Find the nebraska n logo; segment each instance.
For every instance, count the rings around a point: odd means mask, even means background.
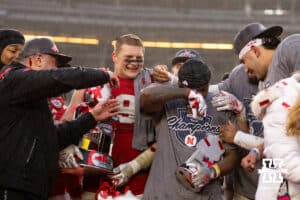
[[[184,141],[187,146],[192,147],[196,145],[197,143],[197,138],[193,135],[188,135],[185,137],[185,141]]]

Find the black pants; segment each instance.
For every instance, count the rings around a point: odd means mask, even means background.
[[[28,192],[21,191],[10,189],[0,188],[0,200],[46,200],[47,198],[46,199],[41,197]]]

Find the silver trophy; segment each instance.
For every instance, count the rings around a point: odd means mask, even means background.
[[[102,174],[113,174],[113,168],[112,151],[114,136],[114,131],[113,126],[109,123],[98,123],[96,128],[95,128],[85,135],[83,140],[87,140],[84,142],[89,144],[84,144],[83,145],[84,141],[82,141],[81,150],[83,154],[84,159],[79,162],[80,166],[84,167],[86,171],[93,172],[98,172]]]

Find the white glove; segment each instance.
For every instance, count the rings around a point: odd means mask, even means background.
[[[83,156],[80,150],[77,146],[72,144],[67,147],[59,152],[59,167],[62,168],[75,168],[79,166],[77,162],[76,161],[76,157],[77,157],[81,160],[83,160]]]
[[[244,105],[233,95],[227,92],[223,91],[220,92],[220,93],[213,97],[211,102],[214,107],[219,111],[223,111],[227,110],[232,111],[237,114],[240,114],[244,109]]]
[[[114,167],[114,172],[119,174],[114,175],[112,178],[113,179],[117,180],[117,186],[121,186],[127,183],[131,177],[137,173],[141,170],[144,170],[149,168],[153,160],[156,147],[156,144],[154,144],[146,150],[140,154],[134,159],[127,163],[124,163],[115,168]]]
[[[186,162],[186,167],[188,168],[190,172],[189,177],[190,177],[189,181],[190,181],[194,188],[201,188],[210,182],[212,174],[211,170],[204,164],[200,163],[195,160],[194,161],[187,163]]]
[[[221,170],[220,172],[220,168],[218,164],[215,164],[210,167],[204,162],[201,162],[197,160],[192,160],[194,161],[187,162],[177,168],[175,173],[178,181],[184,186],[188,189],[193,191],[196,192],[200,192],[202,188],[206,185],[212,180],[220,176]]]
[[[114,175],[112,178],[112,179],[117,180],[117,186],[121,186],[126,184],[134,174],[138,172],[140,169],[140,167],[138,163],[134,161],[131,161],[131,162],[120,164],[118,167],[114,168],[114,172],[119,174]]]
[[[209,135],[206,139],[207,143],[202,140],[197,144],[197,150],[190,156],[186,162],[177,168],[175,173],[178,180],[183,186],[192,191],[197,192],[201,191],[202,187],[203,187],[210,182],[210,180],[217,178],[221,175],[221,171],[220,166],[215,162],[219,160],[224,151],[220,144],[220,140],[218,136]],[[212,163],[216,164],[211,165]]]
[[[207,113],[207,106],[205,100],[201,94],[196,92],[193,90],[191,90],[189,94],[188,99],[190,105],[192,109],[193,114],[193,118],[201,117],[205,117]]]

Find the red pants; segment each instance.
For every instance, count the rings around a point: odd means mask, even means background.
[[[62,172],[60,172],[57,177],[56,181],[55,182],[54,189],[51,195],[51,196],[62,195],[66,193],[64,192],[68,192],[72,198],[81,198],[82,192],[82,183],[81,185],[82,179],[82,175],[78,174],[73,174]]]

